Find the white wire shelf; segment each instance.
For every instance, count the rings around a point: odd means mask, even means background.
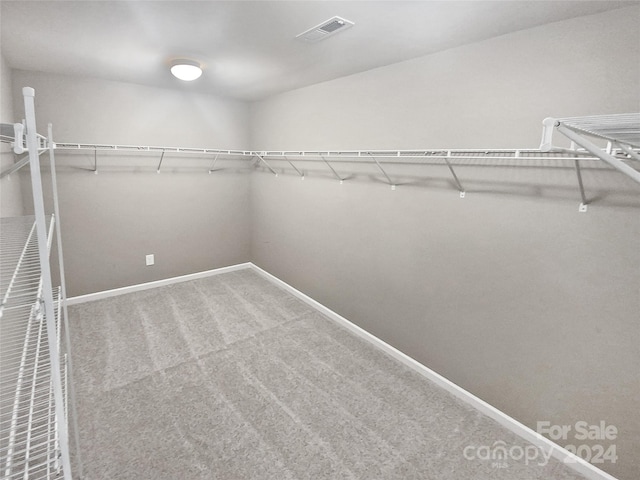
[[[397,187],[387,170],[387,166],[396,165],[445,165],[449,170],[461,198],[465,198],[464,179],[457,176],[456,171],[458,165],[554,168],[564,168],[572,164],[576,171],[582,201],[578,211],[585,212],[589,201],[586,196],[582,179],[581,167],[587,163],[603,161],[640,184],[640,172],[631,163],[640,160],[640,113],[625,114],[557,119],[548,118],[544,121],[543,139],[539,149],[524,148],[520,149],[420,149],[398,150],[241,150],[208,148],[77,143],[51,143],[51,147],[59,150],[93,154],[93,173],[98,173],[98,153],[108,152],[125,155],[135,153],[158,155],[157,173],[161,172],[166,153],[178,156],[198,156],[211,162],[206,171],[210,174],[216,171],[214,167],[218,160],[253,160],[251,167],[262,166],[277,176],[276,166],[285,162],[285,169],[291,167],[302,179],[306,176],[300,164],[304,162],[323,162],[341,183],[348,179],[347,172],[339,174],[333,164],[370,164],[380,171],[393,190]],[[552,132],[557,129],[573,141],[570,149],[552,146]],[[582,135],[596,136],[609,142],[606,148],[597,147],[583,139]],[[0,174],[5,176],[20,168],[18,163]]]
[[[375,163],[373,158],[395,163],[394,159],[410,159],[414,160],[452,158],[459,160],[504,160],[545,159],[558,161],[565,160],[572,160],[578,155],[584,156],[586,160],[597,160],[597,157],[587,152],[578,150],[564,155],[558,152],[548,153],[535,149],[528,148],[506,149],[421,149],[399,150],[278,150],[231,150],[204,148],[116,145],[80,143],[55,143],[56,150],[93,152],[136,153],[154,153],[160,155],[164,153],[191,154],[213,157],[217,155],[236,158],[242,160],[259,157],[268,158],[289,158],[301,160],[316,160],[320,161],[324,158],[333,162],[341,159],[356,162]]]
[[[42,300],[43,288],[35,222],[35,217],[18,217],[0,219],[0,294],[2,298],[0,313],[0,476],[4,479],[52,479],[62,475],[56,421],[50,350]],[[54,297],[55,307],[56,351],[60,352],[60,336],[61,332],[59,290]],[[49,217],[48,245],[49,251],[53,237],[54,217]],[[62,389],[66,397],[66,367],[61,373],[63,381]]]
[[[563,168],[572,163],[576,171],[581,200],[579,211],[586,212],[589,201],[586,196],[582,179],[581,164],[604,161],[640,184],[640,173],[626,162],[640,159],[640,147],[637,143],[632,146],[627,143],[609,143],[606,150],[575,141],[570,149],[554,147],[550,144],[552,131],[560,122],[547,118],[544,123],[543,141],[539,149],[451,149],[369,150],[231,150],[195,148],[118,145],[77,143],[57,143],[55,149],[80,152],[92,152],[94,157],[93,173],[98,173],[98,152],[133,153],[152,153],[160,156],[156,171],[160,173],[165,153],[188,154],[197,154],[213,160],[207,171],[211,174],[218,159],[233,160],[254,160],[252,167],[262,166],[278,177],[276,166],[285,162],[285,168],[291,167],[301,178],[305,179],[305,172],[299,164],[306,162],[317,162],[326,164],[336,179],[343,183],[348,177],[337,172],[333,164],[370,164],[380,171],[392,189],[396,190],[396,184],[387,171],[387,167],[393,165],[445,165],[449,170],[461,198],[465,198],[466,194],[463,183],[456,173],[458,165],[524,167],[535,166],[541,168]],[[587,120],[575,118],[565,120],[576,127],[603,137],[616,133],[627,139],[633,139],[640,130],[640,113],[621,116],[591,117]],[[598,125],[597,117],[604,122]],[[617,124],[612,117],[618,118]]]
[[[156,146],[144,146],[105,144],[73,143],[56,143],[55,148],[59,150],[85,150],[105,152],[134,153],[178,153],[187,154],[218,155],[241,156],[251,156],[251,152],[244,150],[234,150],[210,148],[186,147]]]
[[[62,478],[62,468],[55,410],[54,391],[51,373],[51,352],[48,344],[46,323],[38,303],[31,306],[24,305],[5,312],[2,319],[2,350],[0,356],[0,476],[4,479],[49,479]],[[59,290],[55,296],[56,310],[55,319],[58,347],[61,337]],[[66,403],[66,368],[62,367],[63,388]]]
[[[0,296],[1,300],[0,309],[0,320],[7,311],[24,306],[31,306],[36,302],[39,296],[41,287],[40,279],[41,273],[36,231],[35,217],[31,216],[2,218],[0,222]],[[50,250],[53,238],[54,216],[49,216],[48,246]]]
[[[67,392],[67,373],[71,368],[69,332],[66,326],[66,309],[60,228],[54,228],[59,213],[55,175],[54,145],[52,141],[52,126],[49,124],[47,138],[37,134],[35,115],[35,90],[26,86],[22,89],[26,119],[22,124],[4,125],[0,126],[0,141],[12,143],[14,154],[28,153],[0,175],[2,177],[18,170],[28,163],[34,213],[34,217],[4,218],[0,221],[0,477],[4,479],[72,479],[67,424],[69,402]],[[54,211],[57,215],[48,217],[45,213],[40,157],[45,150],[49,153]],[[58,266],[63,286],[56,291],[52,286],[50,255],[54,234],[58,245]],[[73,386],[71,382],[69,392],[73,400]],[[65,343],[61,344],[61,331],[65,337]],[[81,476],[81,461],[77,465]]]
[[[560,123],[577,132],[587,135],[602,138],[612,142],[620,142],[640,148],[640,113],[630,113],[628,114],[602,115],[596,116],[572,117],[555,119]]]
[[[566,152],[567,149],[556,147],[553,143],[553,131],[557,131],[573,142],[571,151],[580,149],[596,157],[636,182],[640,184],[640,171],[623,160],[640,161],[640,113],[630,113],[628,114],[618,114],[594,116],[558,118],[548,118],[543,121],[544,125],[540,150],[544,152]],[[586,210],[586,202],[579,164],[576,160],[576,168],[583,201],[581,205],[582,211]],[[588,137],[592,137],[607,140],[607,146],[603,149],[592,142]],[[619,158],[621,153],[624,158]]]

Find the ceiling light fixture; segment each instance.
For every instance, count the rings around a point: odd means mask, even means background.
[[[190,60],[181,59],[173,62],[171,68],[171,73],[177,78],[184,81],[192,81],[198,79],[202,74],[202,70],[201,66],[198,62]]]

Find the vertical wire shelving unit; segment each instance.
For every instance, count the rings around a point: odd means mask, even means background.
[[[10,141],[16,154],[27,154],[15,165],[29,165],[33,198],[34,216],[2,218],[0,222],[0,380],[0,479],[72,479],[68,422],[70,410],[74,414],[73,386],[70,380],[71,362],[64,282],[64,273],[55,176],[54,144],[51,140],[51,125],[48,138],[36,133],[34,90],[28,87],[23,89],[26,121],[22,124],[14,124],[12,139],[7,139],[8,126],[3,125],[3,141]],[[54,213],[46,216],[40,167],[40,154],[49,152],[52,170]],[[57,245],[61,286],[53,289],[50,255],[54,241]],[[74,423],[75,442],[78,449],[77,427]],[[78,460],[76,470],[81,476],[81,465]]]

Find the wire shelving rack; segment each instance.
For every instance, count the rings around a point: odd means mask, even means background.
[[[72,479],[72,474],[68,427],[70,412],[75,413],[73,385],[71,381],[71,362],[63,263],[55,173],[54,145],[51,139],[51,125],[47,138],[36,133],[34,100],[35,92],[30,87],[23,90],[26,120],[21,129],[17,123],[13,132],[3,127],[0,140],[11,143],[15,153],[27,154],[15,164],[29,164],[34,206],[34,216],[7,218],[0,219],[0,477],[4,479]],[[40,173],[40,155],[48,151],[52,169],[54,214],[45,215],[42,179]],[[50,255],[54,242],[57,246],[61,286],[53,288]],[[82,466],[78,457],[76,471],[82,476]],[[77,427],[74,423],[75,440],[77,449]]]

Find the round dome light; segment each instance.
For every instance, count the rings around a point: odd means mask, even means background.
[[[202,74],[202,69],[199,63],[194,61],[188,60],[178,60],[173,63],[171,67],[171,73],[177,78],[184,81],[192,81],[198,79]]]

